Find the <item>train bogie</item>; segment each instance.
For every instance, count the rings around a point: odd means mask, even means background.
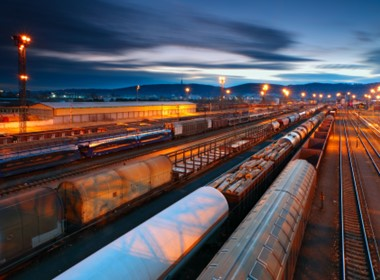
[[[26,253],[37,247],[62,235],[64,231],[63,220],[63,208],[62,203],[56,191],[49,188],[39,188],[19,193],[15,195],[3,198],[0,201],[0,264]]]

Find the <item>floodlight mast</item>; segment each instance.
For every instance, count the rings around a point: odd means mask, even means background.
[[[18,67],[19,89],[19,133],[26,133],[27,110],[26,97],[26,83],[28,79],[26,72],[26,49],[29,45],[32,39],[28,35],[22,34],[17,35],[13,35],[11,38],[15,41],[14,42],[18,49]]]

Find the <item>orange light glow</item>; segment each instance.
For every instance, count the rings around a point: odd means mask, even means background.
[[[23,42],[30,43],[31,39],[29,36],[25,35],[21,35],[21,38]]]
[[[28,80],[28,76],[26,75],[20,75],[20,79],[23,80]]]

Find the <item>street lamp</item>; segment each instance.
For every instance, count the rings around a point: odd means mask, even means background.
[[[305,96],[306,98],[306,93],[305,92],[301,92],[301,100],[303,103]]]
[[[286,98],[286,102],[287,104],[287,99],[290,93],[288,89],[284,88],[282,91]]]
[[[138,92],[140,89],[140,85],[137,85],[136,88],[136,101],[138,101]]]
[[[224,76],[220,76],[219,79],[219,83],[221,87],[221,101],[223,98],[224,87],[226,80]]]
[[[262,97],[262,103],[265,104],[265,96],[268,90],[269,90],[269,86],[268,84],[264,84],[262,87],[262,91],[260,93]]]
[[[186,87],[185,90],[186,94],[186,98],[189,99],[190,88],[188,87]]]

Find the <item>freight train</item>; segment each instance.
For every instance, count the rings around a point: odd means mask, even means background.
[[[293,130],[289,132],[284,136],[256,153],[249,159],[237,167],[224,174],[209,184],[223,193],[230,203],[236,203],[242,200],[253,190],[255,195],[262,195],[263,189],[257,187],[276,168],[280,166],[288,155],[298,147],[301,143],[318,124],[325,118],[327,111],[325,110],[306,121]]]
[[[294,159],[283,171],[210,263],[199,277],[201,279],[291,279],[293,274],[298,252],[302,242],[303,234],[307,224],[316,182],[316,169],[305,160]],[[214,221],[209,222],[210,216],[217,220],[226,213],[215,209],[225,206],[225,201],[213,201],[213,192],[200,199],[195,195],[197,191],[183,199],[186,206],[180,207],[182,201],[168,208],[82,261],[57,277],[57,279],[69,279],[76,278],[82,275],[89,275],[94,279],[103,279],[103,277],[119,278],[160,279],[169,276],[173,273],[173,264],[177,264],[174,270],[178,268],[182,259],[189,254],[189,247],[192,251],[207,238],[209,232],[215,230],[218,225]],[[293,131],[303,134],[298,128],[312,129],[310,123],[305,123]],[[322,134],[331,129],[326,124],[322,129]],[[120,251],[120,244],[130,244],[124,250]],[[209,224],[208,228],[200,230],[198,227],[205,224]],[[271,154],[265,149],[256,154]],[[197,190],[204,191],[211,188],[207,186]],[[188,201],[192,201],[192,206],[188,208]],[[201,211],[200,208],[206,207],[207,211]],[[323,141],[325,146],[327,134]],[[192,231],[191,240],[188,235]],[[331,117],[328,121],[330,127]],[[248,161],[243,164],[247,166]]]
[[[303,160],[296,160],[289,164],[272,185],[257,205],[249,214],[200,276],[200,279],[289,279],[293,272],[292,267],[295,261],[305,228],[307,224],[307,217],[310,210],[316,179],[316,172],[313,166]],[[218,191],[213,188],[206,186],[197,190],[119,238],[107,245],[61,274],[56,279],[76,279],[84,275],[88,278],[95,279],[163,279],[170,276],[179,267],[182,260],[199,246],[221,223],[228,213],[228,203]],[[263,238],[254,238],[258,235]]]
[[[65,225],[82,225],[87,224],[124,205],[147,194],[152,195],[162,189],[158,188],[172,181],[172,162],[165,156],[160,156],[142,162],[128,163],[119,167],[101,172],[74,177],[50,187],[39,187],[9,195],[0,199],[0,266],[15,258],[33,250],[41,245],[53,240],[58,237],[63,236],[65,232]]]
[[[118,130],[110,131],[104,131],[96,133],[87,133],[82,135],[58,137],[57,131],[50,133],[47,132],[48,137],[55,137],[42,140],[27,142],[0,145],[0,177],[6,177],[55,166],[71,162],[77,160],[82,157],[92,157],[117,152],[155,143],[167,141],[176,138],[193,135],[212,130],[252,121],[267,117],[271,117],[273,113],[261,113],[259,114],[236,116],[224,119],[216,118],[204,118],[167,123],[166,128],[157,126],[153,129],[146,128],[139,131]],[[307,115],[314,112],[319,108],[312,108],[305,111],[278,118],[278,122],[283,125],[288,125],[289,123],[299,119],[301,115]],[[63,130],[62,133],[69,135],[73,131],[69,130]],[[45,134],[38,133],[33,135],[39,139]],[[23,140],[26,136],[22,134]],[[275,125],[276,121],[271,124]]]
[[[202,187],[177,202],[93,254],[54,279],[78,279],[84,277],[88,279],[156,279],[165,277],[192,251],[199,245],[201,240],[212,234],[223,222],[228,214],[228,203],[221,193],[210,187]]]
[[[162,186],[172,181],[172,173],[173,163],[164,155],[144,162],[132,163],[95,173],[70,178],[50,188],[42,187],[9,195],[0,199],[0,219],[2,223],[0,230],[0,265],[5,263],[35,249],[36,248],[65,234],[65,224],[85,225],[113,211],[119,207],[137,200],[155,195],[163,190]],[[241,193],[241,195],[247,194],[247,190]],[[222,193],[228,198],[227,192]]]
[[[316,169],[304,160],[294,160],[288,165],[242,222],[199,276],[198,279],[292,279],[299,250],[302,243],[303,236],[308,220],[316,184]]]

